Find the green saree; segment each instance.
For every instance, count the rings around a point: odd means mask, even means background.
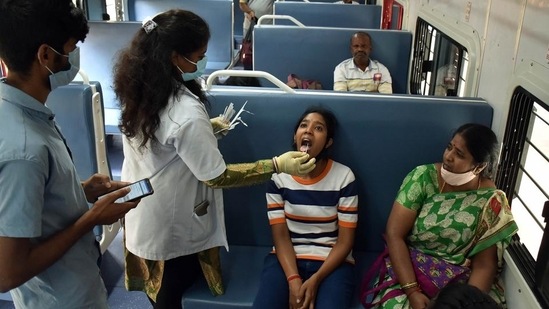
[[[496,244],[498,253],[498,268],[501,269],[503,261],[503,253],[511,238],[518,230],[517,226],[513,219],[507,199],[504,192],[491,188],[460,192],[439,193],[436,168],[434,164],[430,164],[417,167],[406,176],[397,195],[396,201],[405,207],[417,212],[417,217],[413,227],[407,239],[408,245],[428,255],[441,259],[451,264],[469,267],[471,257],[480,252]],[[379,306],[383,308],[410,308],[406,295],[400,295],[389,299]],[[503,287],[502,283],[498,276],[494,282],[490,294],[497,302],[505,306]],[[379,301],[385,294],[401,287],[398,283],[380,291],[373,302]],[[376,285],[392,279],[388,273],[384,278],[376,278]],[[390,260],[386,259],[387,268],[390,268]]]

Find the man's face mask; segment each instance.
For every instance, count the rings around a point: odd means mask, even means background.
[[[49,77],[50,83],[50,87],[52,91],[57,88],[61,86],[68,85],[75,77],[78,73],[80,64],[80,51],[79,47],[77,47],[67,55],[62,54],[50,47],[54,52],[63,57],[67,57],[70,67],[68,70],[64,70],[54,73],[46,66],[45,66],[51,74]]]
[[[189,63],[193,64],[197,67],[195,71],[190,73],[186,73],[182,71],[178,66],[178,68],[182,73],[182,77],[184,81],[188,81],[193,80],[203,75],[207,62],[207,58],[205,55],[202,59],[197,62],[196,63],[184,57]]]

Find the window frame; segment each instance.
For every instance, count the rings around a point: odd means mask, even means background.
[[[549,105],[524,88],[519,85],[513,91],[504,135],[495,183],[498,188],[505,192],[512,207],[512,202],[515,196],[520,199],[517,190],[521,180],[521,169],[526,173],[524,166],[526,158],[525,149],[532,132],[534,103],[549,111]],[[549,230],[547,226],[549,207],[549,200],[544,207],[545,226],[542,239],[536,261],[525,245],[521,242],[518,234],[514,235],[512,240],[507,249],[525,280],[537,299],[543,307],[549,307],[549,279],[544,279],[544,274],[549,273]]]
[[[411,94],[424,95],[435,95],[439,79],[438,74],[442,73],[441,69],[446,66],[451,67],[455,62],[456,65],[453,90],[447,92],[447,96],[455,96],[462,97],[466,95],[464,90],[468,79],[465,73],[470,68],[463,68],[465,62],[469,65],[469,53],[466,47],[439,29],[419,16],[417,19],[412,63],[410,81],[410,90]],[[454,46],[457,52],[457,56],[452,59],[440,60],[447,57],[452,54],[447,52],[449,48],[454,50]],[[440,65],[447,62],[447,64]]]

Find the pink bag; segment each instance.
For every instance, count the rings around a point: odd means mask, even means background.
[[[290,74],[287,79],[287,85],[292,88],[297,89],[307,89],[318,90],[322,90],[322,86],[320,82],[315,80],[304,80],[300,79],[297,75],[293,74]]]
[[[470,274],[470,268],[456,265],[446,262],[441,259],[427,255],[413,248],[409,248],[411,259],[418,284],[424,294],[431,298],[435,296],[439,290],[451,282],[466,282]],[[384,295],[379,302],[373,303],[373,300],[381,290],[398,283],[398,281],[392,267],[387,267],[389,260],[389,254],[387,246],[367,272],[362,281],[360,298],[362,303],[365,308],[370,308],[405,293],[402,289],[394,290]],[[391,279],[380,284],[376,287],[369,289],[370,284],[377,272],[381,281],[388,273]],[[368,302],[367,297],[372,294],[372,300]]]

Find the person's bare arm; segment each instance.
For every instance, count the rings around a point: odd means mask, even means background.
[[[115,200],[127,194],[130,189],[122,189],[109,194],[95,203],[93,207],[68,227],[47,239],[37,244],[33,244],[29,238],[0,237],[0,292],[6,292],[19,286],[46,269],[57,261],[86,233],[92,230],[95,225],[111,224],[124,216],[128,211],[136,206],[138,202],[131,202],[116,204],[112,204]]]
[[[480,252],[473,256],[471,265],[472,271],[468,283],[474,286],[487,293],[489,292],[494,281],[495,277],[497,273],[497,249],[496,245],[494,245]]]
[[[240,9],[246,14],[246,18],[250,19],[250,20],[256,17],[255,14],[255,12],[249,7],[247,3],[241,2],[239,4]]]
[[[318,287],[323,280],[338,267],[343,263],[353,247],[355,234],[355,228],[340,227],[339,228],[337,241],[319,270],[303,283],[302,289],[304,297],[301,308],[314,308],[316,297]]]
[[[386,229],[386,239],[392,266],[397,277],[401,285],[417,281],[413,268],[408,247],[405,241],[406,237],[411,230],[416,219],[416,211],[411,210],[395,202],[389,217]],[[410,303],[414,309],[419,308],[425,308],[430,300],[422,292],[415,292],[408,295]]]
[[[296,258],[296,254],[293,246],[288,228],[286,224],[275,224],[271,225],[273,240],[275,247],[277,257],[280,264],[281,265],[286,277],[293,275],[299,275]],[[294,279],[289,282],[290,295],[289,304],[290,308],[297,308],[299,303],[301,300],[301,295],[298,294],[302,284],[302,281],[299,277],[298,279]]]

